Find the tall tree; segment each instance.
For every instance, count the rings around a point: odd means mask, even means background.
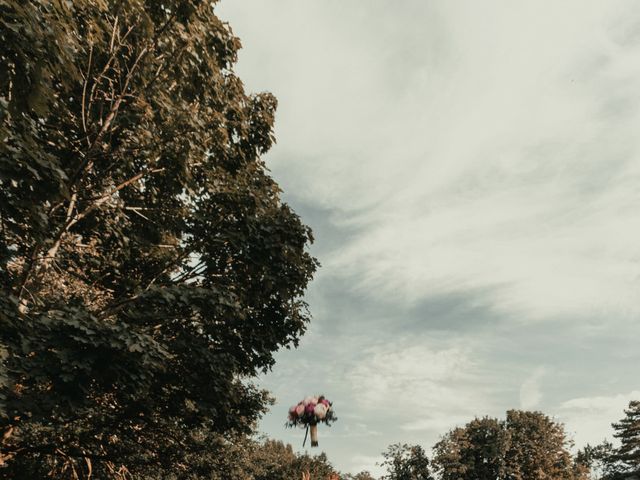
[[[433,480],[430,471],[428,458],[423,448],[419,445],[397,444],[393,444],[388,447],[387,451],[383,453],[384,460],[381,465],[387,468],[387,474],[381,478],[387,480]]]
[[[563,425],[555,422],[546,415],[540,412],[509,410],[507,414],[504,426],[508,436],[507,448],[504,453],[505,461],[505,478],[515,480],[538,480],[550,479],[559,480],[563,479],[570,480],[579,479],[587,473],[576,468],[568,447],[570,443],[566,437]]]
[[[481,479],[514,480],[581,480],[586,479],[587,468],[574,462],[567,448],[568,444],[562,425],[555,422],[541,412],[509,410],[504,421],[487,417],[473,420],[463,427],[457,428],[449,432],[434,447],[433,466],[442,480],[470,480]]]
[[[622,467],[619,462],[615,458],[615,449],[611,442],[604,440],[603,442],[594,446],[588,444],[577,452],[576,457],[576,463],[585,467],[590,473],[590,479],[613,480],[620,477],[622,473]]]
[[[434,447],[433,465],[440,476],[441,480],[475,480],[479,478],[494,479],[503,478],[505,443],[507,437],[503,423],[493,418],[485,417],[480,419],[474,419],[463,428],[458,427],[446,434]]]
[[[279,197],[279,189],[260,158],[272,146],[276,99],[269,94],[247,95],[232,69],[240,44],[227,25],[215,16],[211,0],[78,0],[73,2],[0,0],[0,310],[0,463],[14,478],[66,477],[89,471],[99,478],[156,471],[152,479],[178,469],[184,479],[192,464],[184,459],[208,448],[220,435],[248,433],[268,402],[267,394],[253,387],[247,379],[273,365],[273,351],[296,344],[309,318],[302,296],[317,264],[307,251],[312,233]]]
[[[303,473],[308,473],[314,479],[328,479],[335,471],[324,452],[317,455],[299,454],[294,452],[291,445],[278,441],[266,439],[255,447],[252,454],[253,470],[250,477],[255,480],[282,480],[297,479],[301,477]]]
[[[620,469],[626,474],[635,474],[640,476],[640,401],[634,400],[629,403],[628,408],[624,410],[625,416],[618,422],[612,425],[615,431],[614,435],[620,442],[620,446],[614,450],[611,460],[620,464]]]

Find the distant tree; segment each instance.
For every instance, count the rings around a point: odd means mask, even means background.
[[[319,455],[310,455],[306,454],[302,455],[298,455],[294,464],[294,470],[297,472],[309,472],[311,479],[328,479],[336,473],[336,472],[323,451]],[[286,477],[290,479],[294,477]]]
[[[429,460],[423,448],[419,445],[393,444],[388,447],[387,451],[383,453],[384,460],[381,465],[387,468],[387,475],[380,477],[385,480],[432,480],[429,467]]]
[[[296,456],[291,445],[286,445],[280,441],[265,439],[263,443],[256,445],[251,454],[252,476],[255,480],[283,480],[289,478],[295,478],[300,476],[300,472],[295,470]]]
[[[441,480],[475,480],[479,478],[496,479],[500,478],[504,469],[504,457],[506,434],[502,422],[496,419],[485,417],[481,419],[474,419],[463,428],[455,428],[444,436],[434,447],[433,465],[440,476]]]
[[[551,478],[555,480],[565,479],[569,480],[576,479],[576,475],[582,475],[581,471],[577,472],[571,455],[568,450],[569,443],[562,425],[552,420],[541,412],[511,410],[507,412],[505,428],[508,438],[505,454],[505,478],[516,480],[539,480]]]
[[[344,480],[375,480],[375,476],[374,478],[371,473],[367,471],[363,471],[355,474],[347,474],[343,476]]]
[[[299,479],[303,472],[308,472],[312,479],[326,479],[336,472],[324,452],[317,455],[299,454],[294,452],[291,446],[280,441],[266,439],[259,443],[254,443],[248,455],[250,467],[246,469],[246,477],[255,480],[280,480]]]
[[[619,463],[620,469],[626,476],[635,475],[640,476],[640,401],[634,400],[629,403],[628,408],[624,410],[625,416],[618,422],[612,425],[615,431],[614,435],[620,442],[620,446],[614,450],[610,460]]]
[[[134,477],[148,479],[178,479],[187,478],[191,480],[199,479],[214,480],[242,479],[253,480],[299,480],[303,473],[309,473],[313,480],[326,480],[336,472],[324,453],[316,455],[301,454],[294,451],[291,445],[276,440],[264,439],[257,441],[245,436],[225,438],[219,435],[211,435],[201,451],[188,453],[185,457],[184,464],[178,464],[170,474],[151,464],[144,474]]]
[[[249,382],[254,375],[271,367],[275,350],[296,345],[309,317],[302,296],[317,264],[307,251],[312,233],[286,204],[260,156],[271,148],[276,100],[271,94],[247,95],[232,69],[241,43],[214,13],[211,0],[120,0],[28,1],[0,0],[0,359],[0,476],[30,479],[46,477],[71,478],[92,473],[93,477],[180,478],[209,478],[205,463],[216,460],[201,453],[229,449],[233,438],[250,432],[270,399]]]
[[[618,461],[614,459],[614,448],[611,442],[605,440],[601,443],[594,446],[588,444],[577,452],[576,457],[576,463],[583,466],[589,471],[591,480],[612,480],[618,478],[622,472],[622,467]]]
[[[574,462],[567,448],[568,444],[563,427],[542,413],[509,410],[504,421],[487,417],[473,420],[464,427],[455,429],[448,433],[434,447],[433,465],[441,480],[468,480],[487,479],[510,480],[582,480],[587,478],[587,468]]]

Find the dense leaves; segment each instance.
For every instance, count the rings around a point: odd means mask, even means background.
[[[588,444],[577,452],[576,458],[576,462],[589,470],[591,479],[608,480],[612,480],[616,478],[620,478],[621,470],[620,465],[613,459],[614,453],[614,448],[612,443],[606,440],[599,444],[594,446]]]
[[[630,402],[624,416],[618,423],[614,423],[613,427],[616,433],[614,435],[620,442],[620,446],[616,449],[612,456],[615,461],[621,463],[621,469],[627,473],[640,475],[640,401],[636,400]]]
[[[271,147],[276,100],[269,94],[249,96],[232,70],[240,43],[214,13],[211,3],[197,0],[121,0],[35,1],[0,0],[0,233],[0,317],[2,462],[15,478],[38,478],[50,470],[59,478],[90,469],[99,478],[153,470],[160,472],[194,468],[184,459],[204,449],[212,435],[249,432],[269,399],[246,379],[272,365],[274,350],[296,344],[308,319],[302,296],[317,264],[306,250],[312,233],[279,197],[279,189],[259,157]]]
[[[309,473],[313,480],[329,480],[335,470],[323,452],[317,455],[300,454],[293,451],[291,445],[272,440],[257,441],[240,437],[229,440],[214,436],[209,441],[206,448],[197,455],[193,455],[187,458],[188,467],[180,465],[168,478],[183,479],[187,474],[189,479],[225,480],[229,479],[274,480],[281,480],[300,479],[303,473]],[[164,472],[154,471],[148,471],[144,477],[150,479],[165,478]]]
[[[383,453],[384,460],[381,465],[386,467],[387,474],[381,478],[385,480],[433,480],[429,468],[429,461],[422,447],[418,445],[398,444],[393,444],[388,447],[386,452]]]
[[[498,479],[503,475],[504,467],[503,453],[506,449],[506,437],[503,425],[499,420],[487,417],[480,419],[474,419],[465,426],[456,428],[446,434],[442,440],[434,446],[434,465],[441,476],[442,480],[467,480],[481,478],[489,478]]]
[[[568,444],[563,427],[540,412],[509,410],[504,421],[487,417],[473,420],[464,427],[454,429],[447,434],[435,445],[433,463],[441,480],[469,480],[481,478],[488,478],[502,480],[537,480],[552,479],[581,480],[586,478],[589,469],[574,461],[567,448]]]
[[[618,422],[612,425],[615,431],[614,436],[617,440],[616,445],[606,440],[595,446],[588,445],[579,452],[580,460],[596,474],[595,478],[603,480],[637,480],[640,476],[640,401],[632,400],[624,412],[625,416]]]

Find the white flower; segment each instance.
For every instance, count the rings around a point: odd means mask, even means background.
[[[315,416],[319,419],[324,419],[326,415],[327,411],[327,407],[323,404],[319,404],[315,406],[314,412]]]

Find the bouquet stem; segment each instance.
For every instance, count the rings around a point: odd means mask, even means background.
[[[314,447],[318,446],[318,433],[317,426],[317,424],[310,425],[311,442],[311,446]]]

